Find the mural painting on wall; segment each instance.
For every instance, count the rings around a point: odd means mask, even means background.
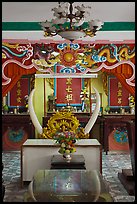
[[[120,150],[121,151],[129,151],[129,147],[128,138],[127,129],[125,128],[121,129],[121,128],[117,129],[114,129],[110,135],[109,136],[109,150],[112,151]]]
[[[21,128],[16,128],[10,127],[4,132],[3,136],[2,145],[4,151],[8,151],[11,150],[15,151],[20,150],[21,146],[27,139],[29,137],[28,134],[23,127]]]
[[[119,66],[125,64],[130,66],[130,75],[126,79],[126,83],[134,88],[135,84],[134,79],[135,81],[135,67],[134,62],[135,58],[135,45],[133,44],[128,45],[124,44],[96,44],[90,45],[92,44],[72,43],[65,43],[33,44],[30,43],[26,44],[16,44],[2,43],[2,81],[3,89],[6,85],[10,84],[13,79],[13,73],[15,77],[15,73],[20,77],[21,75],[31,73],[36,73],[36,70],[46,74],[55,74],[55,66],[62,66],[62,69],[60,69],[60,74],[68,73],[79,74],[87,74],[97,72],[101,70],[103,71],[107,71],[111,72]],[[14,71],[12,68],[11,70],[11,66],[14,66]],[[8,65],[10,64],[10,68]]]

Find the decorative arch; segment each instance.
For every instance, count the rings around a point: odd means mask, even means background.
[[[13,87],[22,75],[34,74],[38,71],[54,75],[54,65],[58,63],[62,66],[62,73],[58,74],[65,74],[71,71],[74,75],[77,74],[83,74],[94,73],[100,71],[115,75],[119,80],[124,87],[131,93],[131,95],[135,96],[135,44],[116,44],[118,45],[110,44],[93,44],[95,45],[87,44],[76,43],[74,44],[60,43],[37,44],[39,45],[29,43],[27,44],[15,44],[3,43],[2,46],[2,96],[5,96]],[[48,52],[44,55],[42,55],[42,49],[48,50],[49,46],[52,51]],[[53,52],[56,52],[56,55],[53,55]],[[65,66],[69,64],[69,68]]]

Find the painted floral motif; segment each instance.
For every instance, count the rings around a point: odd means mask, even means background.
[[[22,140],[24,136],[24,131],[21,129],[20,129],[16,131],[14,130],[10,130],[9,135],[8,135],[10,140],[14,142],[18,142],[22,141]]]
[[[128,142],[128,139],[127,130],[119,130],[117,128],[114,134],[114,137],[116,141],[117,142],[123,144]]]

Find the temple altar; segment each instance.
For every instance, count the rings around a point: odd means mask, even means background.
[[[51,157],[54,155],[58,154],[59,145],[55,143],[55,141],[51,139],[27,139],[22,146],[21,151],[21,180],[23,185],[23,182],[27,182],[32,180],[33,176],[37,170],[42,169],[50,169],[51,165]],[[100,171],[101,174],[102,172],[102,153],[101,144],[95,139],[81,139],[76,142],[75,147],[76,145],[76,150],[75,155],[83,155],[85,159],[85,165],[87,170],[91,170],[94,169]]]

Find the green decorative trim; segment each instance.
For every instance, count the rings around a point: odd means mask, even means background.
[[[40,24],[37,22],[2,22],[2,31],[34,31],[32,30],[38,31],[42,30]],[[135,31],[135,22],[105,22],[103,28],[99,30],[101,31]]]
[[[105,31],[135,31],[135,22],[105,22],[103,28],[100,30]]]
[[[2,31],[31,31],[36,30],[38,31],[42,30],[40,25],[38,24],[40,23],[34,22],[2,22]]]

